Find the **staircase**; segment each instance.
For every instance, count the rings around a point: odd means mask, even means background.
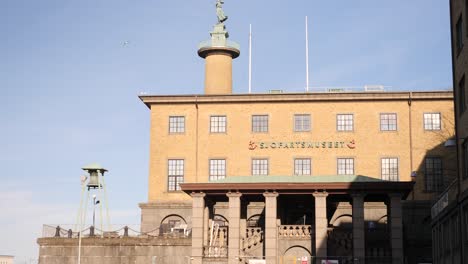
[[[258,258],[263,256],[263,250],[264,234],[262,228],[258,227],[251,227],[246,229],[246,233],[244,238],[242,238],[241,243],[241,251],[243,255],[242,259],[245,264],[247,264],[249,259]]]

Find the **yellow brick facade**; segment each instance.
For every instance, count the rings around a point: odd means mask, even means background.
[[[239,176],[252,177],[252,158],[268,158],[268,175],[277,176],[294,175],[294,158],[310,158],[312,165],[311,178],[315,175],[337,175],[337,158],[345,157],[354,158],[354,173],[381,179],[381,158],[390,157],[398,158],[398,173],[400,181],[411,181],[412,171],[416,172],[414,193],[407,199],[425,200],[434,199],[435,192],[425,192],[424,177],[424,160],[426,156],[437,156],[443,158],[444,178],[455,177],[455,148],[443,147],[447,139],[453,136],[454,125],[453,116],[453,100],[451,92],[401,92],[397,93],[284,94],[199,96],[144,96],[140,98],[151,108],[151,128],[148,202],[189,202],[191,198],[187,194],[177,191],[168,191],[168,159],[184,159],[184,182],[209,182],[209,159],[226,159],[226,176]],[[380,131],[380,113],[397,113],[397,131]],[[441,130],[429,131],[424,129],[423,113],[441,113]],[[294,132],[294,114],[311,114],[311,130],[307,132]],[[226,133],[210,133],[210,118],[213,114],[226,116],[227,124]],[[252,115],[268,115],[268,132],[256,133],[252,132]],[[337,114],[353,114],[354,126],[352,131],[337,131]],[[185,133],[175,134],[169,133],[169,116],[183,116],[185,120]],[[325,142],[324,146],[308,148],[308,142]],[[279,142],[295,143],[291,146],[279,148]],[[266,142],[271,147],[261,149],[260,142]],[[253,150],[248,149],[250,141],[258,147]],[[347,146],[353,139],[355,143],[354,149]],[[277,143],[276,148],[271,148],[272,141]],[[304,148],[301,142],[306,143]]]

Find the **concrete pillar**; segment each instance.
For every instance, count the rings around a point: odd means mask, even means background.
[[[265,198],[265,226],[264,235],[265,255],[266,263],[271,264],[276,264],[278,260],[277,253],[277,239],[278,235],[277,218],[277,202],[278,192],[265,192],[263,194]]]
[[[364,195],[356,193],[357,194],[351,194],[352,200],[352,212],[353,234],[353,254],[354,258],[358,258],[360,262],[358,263],[364,263],[365,251],[365,234],[364,227],[365,229],[364,214]]]
[[[240,223],[241,203],[240,198],[242,194],[237,192],[233,193],[230,192],[226,194],[229,199],[229,203],[228,208],[229,208],[228,217],[229,224],[228,243],[228,264],[239,264],[240,248]]]
[[[203,229],[203,237],[204,237],[203,241],[203,245],[206,246],[209,244],[209,228],[211,227],[209,219],[209,210],[210,210],[209,206],[205,206],[204,210],[203,221],[204,224]]]
[[[204,229],[204,225],[207,225],[204,222],[205,202],[204,198],[206,194],[204,193],[196,193],[191,193],[192,201],[192,257],[193,259],[191,263],[194,264],[202,264],[203,251],[204,233],[203,235]]]
[[[312,193],[315,198],[315,234],[316,256],[319,258],[327,257],[327,230],[328,226],[327,213],[327,209],[326,198],[329,194],[326,192],[317,192]]]
[[[402,219],[401,198],[401,194],[389,194],[389,206],[390,218],[390,236],[391,242],[390,240],[391,248],[392,252],[393,264],[399,264],[403,263],[403,228]]]

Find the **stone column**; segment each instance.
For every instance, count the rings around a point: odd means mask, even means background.
[[[266,192],[262,194],[265,198],[265,226],[264,235],[265,255],[266,263],[271,264],[276,264],[278,259],[277,254],[277,238],[278,234],[277,219],[277,202],[278,192]]]
[[[328,225],[327,214],[327,209],[326,198],[329,194],[326,192],[316,192],[312,193],[315,198],[315,237],[316,255],[318,258],[322,258],[327,257],[327,229]]]
[[[365,226],[364,217],[364,195],[356,193],[357,194],[351,194],[352,200],[352,212],[353,234],[353,254],[354,258],[358,258],[360,263],[364,263],[365,251],[365,237],[364,224]]]
[[[403,228],[402,219],[401,198],[401,194],[389,194],[389,201],[390,223],[391,227],[390,228],[390,236],[391,242],[390,240],[393,261],[391,262],[394,264],[399,264],[403,263]]]
[[[193,259],[191,263],[194,264],[202,264],[203,251],[204,233],[203,235],[204,229],[204,224],[205,226],[204,220],[205,202],[204,198],[206,194],[201,192],[197,193],[191,193],[192,201],[192,257]]]
[[[203,230],[203,238],[204,236],[203,243],[204,246],[208,246],[209,242],[209,228],[211,227],[209,219],[209,211],[210,209],[208,205],[206,205],[204,209],[203,221],[204,225]]]
[[[240,223],[241,203],[240,198],[242,194],[237,192],[233,193],[230,192],[226,194],[229,199],[229,206],[228,219],[229,223],[228,244],[228,264],[239,264],[240,248]]]

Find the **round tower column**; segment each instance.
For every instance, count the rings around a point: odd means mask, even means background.
[[[228,52],[224,52],[220,50],[212,53],[208,55],[205,59],[205,94],[232,94],[232,56]]]
[[[227,20],[227,17],[222,10],[222,0],[218,0],[216,5],[217,9],[218,21],[213,30],[210,34],[212,38],[199,44],[198,55],[205,59],[205,94],[232,94],[232,59],[237,58],[240,54],[239,44],[228,40],[229,35],[223,22]]]

